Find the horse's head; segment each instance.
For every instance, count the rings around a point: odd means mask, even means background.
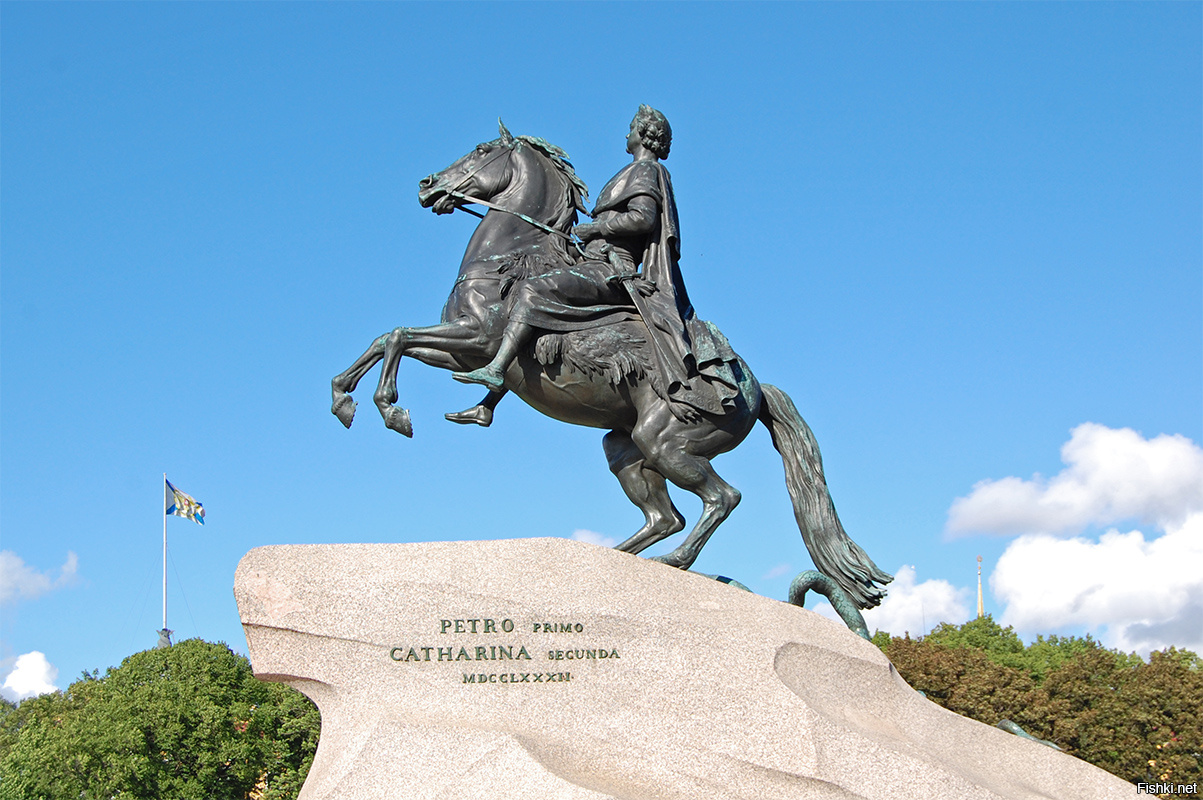
[[[419,183],[419,201],[422,207],[432,209],[439,214],[446,214],[473,200],[495,201],[508,211],[530,216],[558,230],[566,231],[576,221],[576,212],[584,210],[583,200],[588,194],[587,187],[578,177],[563,150],[539,138],[528,136],[513,136],[499,120],[500,138],[481,144],[443,170],[423,178]]]
[[[495,140],[479,144],[471,151],[441,171],[427,176],[419,182],[419,202],[423,208],[432,208],[437,215],[450,213],[465,202],[464,196],[488,200],[502,193],[510,184],[513,179],[512,159],[515,151],[516,140],[502,123],[500,137]]]

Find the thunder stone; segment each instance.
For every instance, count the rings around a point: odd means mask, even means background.
[[[237,568],[235,592],[256,675],[291,685],[313,698],[323,715],[320,746],[300,800],[457,797],[546,800],[775,799],[1134,798],[1135,787],[1076,758],[944,710],[910,689],[878,649],[840,625],[803,609],[625,553],[564,539],[372,545],[271,546],[251,550]]]

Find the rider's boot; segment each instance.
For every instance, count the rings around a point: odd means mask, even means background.
[[[490,391],[482,401],[475,406],[464,411],[444,414],[447,420],[460,424],[475,424],[484,427],[489,427],[493,419],[493,411],[506,392],[494,392]]]
[[[506,371],[517,355],[521,347],[530,337],[534,330],[532,325],[512,319],[507,327],[497,354],[488,365],[468,372],[455,372],[451,377],[460,382],[484,385],[492,392],[501,392],[505,390],[504,379]]]
[[[447,413],[444,415],[446,419],[458,424],[474,424],[484,427],[489,427],[493,419],[493,411],[483,405],[479,404],[464,411]]]

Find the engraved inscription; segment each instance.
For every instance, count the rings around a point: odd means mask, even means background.
[[[524,646],[520,646],[516,654],[513,645],[493,645],[489,646],[478,646],[470,650],[466,647],[460,647],[458,653],[454,647],[394,647],[390,652],[391,659],[399,662],[420,661],[504,660],[520,659],[531,660],[531,657]],[[437,656],[432,660],[431,653],[437,651]]]
[[[618,649],[576,649],[574,650],[548,650],[548,660],[573,660],[619,658]]]
[[[533,633],[580,633],[584,631],[584,627],[581,623],[565,622],[552,623],[550,622],[536,622],[532,624]]]
[[[497,633],[499,624],[493,619],[442,619],[440,623],[440,634],[455,633]],[[509,619],[502,619],[500,623],[500,630],[507,633],[514,631],[514,622]]]
[[[565,672],[557,673],[492,673],[486,674],[480,673],[476,674],[462,673],[462,682],[470,684],[501,683],[542,683],[565,682],[572,680],[571,673]]]
[[[532,642],[512,641],[532,636],[571,634],[577,642],[576,636],[587,632],[584,624],[570,619],[517,621],[508,617],[452,617],[439,619],[436,626],[439,637],[489,636],[489,644],[456,641],[442,645],[400,644],[389,649],[389,659],[398,664],[428,664],[471,662],[529,662],[546,658],[547,662],[568,661],[612,661],[620,658],[617,648],[600,646],[592,642],[584,642],[571,648],[540,649]],[[571,672],[563,671],[500,672],[458,672],[462,684],[544,684],[569,682],[574,678]],[[509,641],[498,642],[491,637],[507,634]]]

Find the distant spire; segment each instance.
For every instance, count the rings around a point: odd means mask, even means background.
[[[984,614],[983,596],[981,578],[981,570],[982,556],[978,555],[977,558],[977,617],[982,618]]]

